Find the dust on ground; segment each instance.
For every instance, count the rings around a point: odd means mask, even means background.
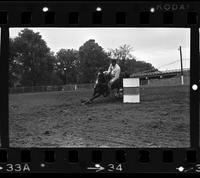
[[[79,101],[83,98],[88,98],[92,95],[92,90],[87,90],[67,92],[68,91],[18,94],[9,95],[9,115],[10,137],[10,146],[13,147],[131,147],[135,148],[148,147],[190,147],[189,120],[189,86],[160,87],[141,88],[141,102],[137,104],[123,104],[122,100],[117,99],[113,97],[101,98],[97,99],[93,104],[87,105],[82,105]]]

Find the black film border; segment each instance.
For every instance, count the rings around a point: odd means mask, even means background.
[[[199,114],[200,107],[199,102],[199,90],[195,91],[191,90],[193,83],[200,87],[199,36],[200,19],[199,21],[200,2],[179,2],[175,3],[151,2],[85,2],[0,2],[0,9],[1,42],[1,63],[0,67],[2,87],[1,88],[1,102],[2,106],[0,110],[1,141],[0,156],[0,165],[4,171],[9,168],[9,164],[15,167],[17,163],[29,165],[32,172],[93,172],[87,168],[97,164],[105,169],[99,172],[120,172],[120,170],[112,169],[112,165],[116,168],[121,164],[123,168],[121,172],[129,173],[134,172],[200,172],[200,154],[199,147],[200,143]],[[190,28],[191,36],[191,72],[190,77],[191,81],[190,86],[190,148],[161,148],[157,149],[153,148],[111,148],[107,149],[95,148],[39,148],[9,148],[9,131],[8,108],[8,81],[9,37],[9,28],[12,27],[155,27],[184,28]],[[49,11],[45,13],[41,9],[48,6]],[[96,10],[97,6],[103,10],[99,12]],[[12,172],[17,172],[17,168]]]

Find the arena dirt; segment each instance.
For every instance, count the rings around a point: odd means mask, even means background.
[[[85,90],[68,92],[66,91],[37,93],[17,94],[9,95],[9,115],[10,137],[10,146],[13,147],[190,147],[189,120],[189,86],[178,86],[166,87],[161,87],[141,88],[141,102],[138,104],[123,104],[121,100],[111,97],[97,99],[93,104],[87,105],[82,105],[80,100],[91,96],[93,90]]]

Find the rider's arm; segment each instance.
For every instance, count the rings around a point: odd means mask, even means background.
[[[109,74],[111,71],[111,63],[107,71],[104,71],[105,74]]]

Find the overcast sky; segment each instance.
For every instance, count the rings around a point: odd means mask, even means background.
[[[120,45],[127,44],[134,48],[133,49],[132,53],[136,58],[138,60],[149,62],[158,69],[163,70],[180,69],[180,54],[178,50],[179,46],[182,45],[183,63],[183,68],[190,68],[190,29],[188,28],[136,28],[29,28],[35,32],[39,32],[47,43],[48,47],[50,47],[52,51],[56,53],[60,48],[69,49],[76,49],[78,50],[81,45],[90,39],[94,39],[97,43],[103,47],[105,51],[119,47]],[[10,37],[16,37],[23,28],[10,28]]]

